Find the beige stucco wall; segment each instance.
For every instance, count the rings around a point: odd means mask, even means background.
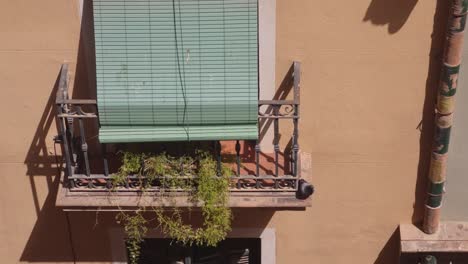
[[[397,237],[393,235],[400,221],[418,220],[421,211],[414,209],[416,183],[423,184],[417,177],[425,172],[424,162],[420,165],[420,132],[417,128],[423,117],[423,109],[432,103],[432,91],[437,78],[428,78],[429,72],[437,75],[437,56],[440,52],[440,27],[435,28],[435,41],[431,40],[436,5],[434,1],[384,0],[326,1],[306,0],[277,0],[276,82],[279,83],[293,60],[302,61],[301,149],[312,156],[312,182],[317,188],[312,207],[304,211],[274,211],[261,209],[236,212],[235,227],[275,227],[277,238],[277,263],[396,263]],[[2,0],[0,10],[0,86],[2,90],[0,109],[3,116],[0,149],[0,252],[1,263],[34,262],[73,262],[73,253],[79,262],[106,262],[111,260],[108,227],[112,225],[112,215],[78,212],[68,213],[69,225],[65,214],[53,206],[57,184],[53,137],[55,133],[55,124],[51,116],[54,110],[49,102],[61,62],[71,62],[73,76],[77,59],[83,61],[83,52],[77,53],[80,28],[78,1],[48,0]],[[79,68],[80,84],[85,85],[87,69]],[[431,44],[434,61],[430,62]],[[440,15],[447,9],[439,7]],[[423,123],[430,123],[430,115]],[[443,24],[443,14],[438,17]]]

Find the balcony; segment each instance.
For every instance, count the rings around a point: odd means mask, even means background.
[[[262,143],[255,141],[233,141],[193,142],[181,144],[168,143],[132,144],[133,149],[148,149],[152,151],[173,151],[183,156],[188,146],[209,150],[215,158],[220,169],[222,163],[231,169],[229,207],[264,207],[289,209],[309,207],[313,188],[306,180],[310,176],[301,166],[302,155],[299,147],[300,63],[294,62],[287,74],[282,85],[285,89],[277,93],[278,100],[260,100],[258,104],[259,133],[263,133],[267,128],[272,134],[273,140],[270,154],[262,151]],[[94,135],[99,125],[96,100],[69,98],[68,83],[68,65],[62,65],[59,84],[56,98],[57,116],[59,131],[56,141],[61,144],[64,164],[56,205],[67,210],[112,210],[116,208],[133,208],[138,206],[167,207],[171,206],[186,207],[199,205],[187,199],[186,190],[170,190],[171,195],[143,195],[141,191],[142,184],[145,183],[145,175],[128,175],[126,183],[113,187],[112,174],[117,171],[119,164],[117,152],[123,147],[127,148],[129,144],[100,144]],[[144,193],[158,194],[165,191],[160,180],[156,179],[150,182]],[[285,125],[285,131],[291,131],[287,138],[280,129],[280,123]],[[180,177],[188,180],[198,177],[195,175],[185,175]],[[112,189],[112,197],[108,194]],[[163,174],[158,179],[163,179]]]

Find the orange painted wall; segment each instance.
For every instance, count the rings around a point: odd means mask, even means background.
[[[302,62],[301,150],[312,156],[311,181],[317,188],[312,207],[304,211],[275,211],[260,209],[237,212],[234,227],[275,227],[277,238],[277,263],[395,263],[398,252],[396,229],[400,221],[419,221],[421,200],[414,197],[425,187],[422,177],[426,169],[426,156],[422,154],[430,141],[432,96],[437,80],[446,9],[443,2],[407,0],[361,0],[349,1],[277,0],[277,85],[294,59]],[[70,263],[76,258],[78,262],[107,262],[111,261],[108,227],[115,225],[110,213],[74,212],[67,215],[54,207],[57,184],[53,137],[56,133],[51,98],[60,65],[64,60],[71,63],[72,83],[76,80],[80,90],[90,82],[84,51],[78,51],[80,35],[79,1],[47,0],[36,1],[20,0],[10,1],[2,0],[0,11],[0,85],[2,93],[0,107],[3,119],[0,146],[0,254],[3,263],[31,262]],[[423,121],[423,138],[417,126]],[[75,73],[77,60],[81,64]],[[439,25],[433,28],[434,18]]]

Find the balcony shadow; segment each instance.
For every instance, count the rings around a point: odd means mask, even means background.
[[[417,170],[417,175],[412,220],[413,224],[417,225],[421,223],[423,218],[425,200],[428,182],[428,175],[431,156],[432,143],[434,134],[434,108],[437,97],[436,97],[442,64],[442,60],[446,26],[447,28],[448,10],[449,6],[446,1],[438,0],[436,6],[434,17],[433,30],[431,36],[431,46],[429,54],[429,61],[428,72],[426,82],[425,95],[422,112],[422,119],[417,127],[420,131],[420,139],[419,160]]]
[[[70,242],[70,232],[66,214],[60,209],[55,206],[55,200],[60,179],[57,175],[48,187],[49,192],[37,217],[37,220],[32,230],[29,238],[20,257],[20,262],[71,262],[75,261],[72,244]]]
[[[92,1],[83,1],[83,5],[80,36],[75,76],[71,98],[76,99],[97,99],[96,88],[96,74],[94,34],[94,25]],[[99,126],[96,119],[91,118],[83,120],[86,141],[88,145],[88,154],[90,160],[94,160],[102,156],[102,150],[98,140],[98,132]],[[74,127],[75,135],[80,136],[78,124],[75,121]],[[90,108],[91,112],[97,109],[91,109]]]
[[[60,68],[57,68],[58,75],[55,83],[51,90],[49,97],[44,107],[42,116],[38,124],[26,156],[24,162],[27,168],[26,174],[29,178],[33,201],[37,218],[21,255],[19,261],[32,262],[73,262],[77,261],[74,251],[72,240],[70,223],[68,214],[55,206],[55,201],[60,180],[62,159],[60,145],[53,143],[50,139],[50,133],[56,133],[58,130],[58,124],[55,117],[56,113],[55,99],[59,84],[60,72]],[[47,184],[47,195],[42,204],[38,194],[38,188],[35,181],[36,177],[45,177]],[[81,36],[80,41],[77,65],[77,69],[83,69],[82,51],[83,49],[83,36]],[[83,13],[83,21],[89,20],[89,15],[92,9],[90,6],[90,1],[84,1],[85,8],[89,11]],[[87,75],[78,71],[75,80],[83,80]],[[54,153],[49,152],[54,148]]]
[[[58,186],[60,179],[60,161],[61,157],[57,156],[57,147],[54,143],[48,142],[48,134],[53,130],[53,126],[58,127],[55,119],[56,109],[54,104],[56,92],[58,88],[60,75],[58,75],[45,106],[42,117],[39,122],[24,162],[27,167],[26,175],[28,175],[37,219],[19,261],[27,261],[31,262],[40,261],[73,261],[70,253],[71,249],[68,241],[66,220],[65,215],[62,211],[55,207],[55,200]],[[36,177],[45,177],[46,179],[48,192],[44,202],[41,207],[35,180]],[[49,153],[49,144],[54,144],[54,153]]]
[[[47,178],[46,179],[49,192],[53,186],[54,178],[58,176],[60,170],[57,166],[59,160],[55,153],[49,153],[49,145],[53,144],[53,148],[56,153],[56,149],[61,147],[47,141],[47,136],[54,125],[57,130],[58,126],[55,119],[56,110],[54,102],[59,83],[60,73],[58,75],[45,106],[34,135],[26,156],[24,162],[27,168],[26,174],[29,178],[31,190],[33,194],[33,201],[36,213],[36,215],[40,215],[41,207],[34,178],[39,176]]]
[[[397,33],[404,25],[408,19],[412,11],[417,4],[418,0],[372,0],[363,19],[364,23],[368,21],[375,25],[380,26],[388,26],[388,33],[391,34]]]
[[[275,94],[271,100],[286,100],[289,95],[293,89],[293,80],[291,77],[294,72],[294,64],[292,64],[281,83],[275,93]],[[259,141],[261,142],[265,136],[269,129],[272,129],[273,119],[261,119],[259,122]],[[273,114],[273,107],[270,106],[265,109],[261,109],[266,114]]]

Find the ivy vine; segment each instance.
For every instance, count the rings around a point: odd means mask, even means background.
[[[169,210],[165,210],[161,207],[153,207],[149,209],[145,207],[140,207],[133,212],[121,210],[116,216],[117,222],[123,224],[127,239],[127,245],[130,263],[134,264],[138,263],[142,241],[150,228],[151,222],[155,222],[154,228],[160,228],[163,234],[183,244],[190,245],[195,244],[201,246],[216,246],[220,241],[224,240],[231,229],[232,213],[227,204],[228,200],[231,169],[222,165],[219,173],[217,163],[213,156],[203,151],[197,151],[194,157],[187,156],[175,157],[163,153],[159,155],[127,152],[122,152],[122,164],[117,173],[112,175],[112,184],[111,193],[117,191],[119,187],[129,183],[128,175],[138,175],[140,189],[145,196],[150,194],[146,190],[151,187],[154,182],[159,181],[161,192],[153,192],[153,195],[165,195],[167,191],[181,190],[186,192],[192,202],[201,204],[201,214],[203,218],[203,223],[201,227],[195,227],[184,221],[182,210],[175,206]],[[144,215],[155,214],[149,221]]]

